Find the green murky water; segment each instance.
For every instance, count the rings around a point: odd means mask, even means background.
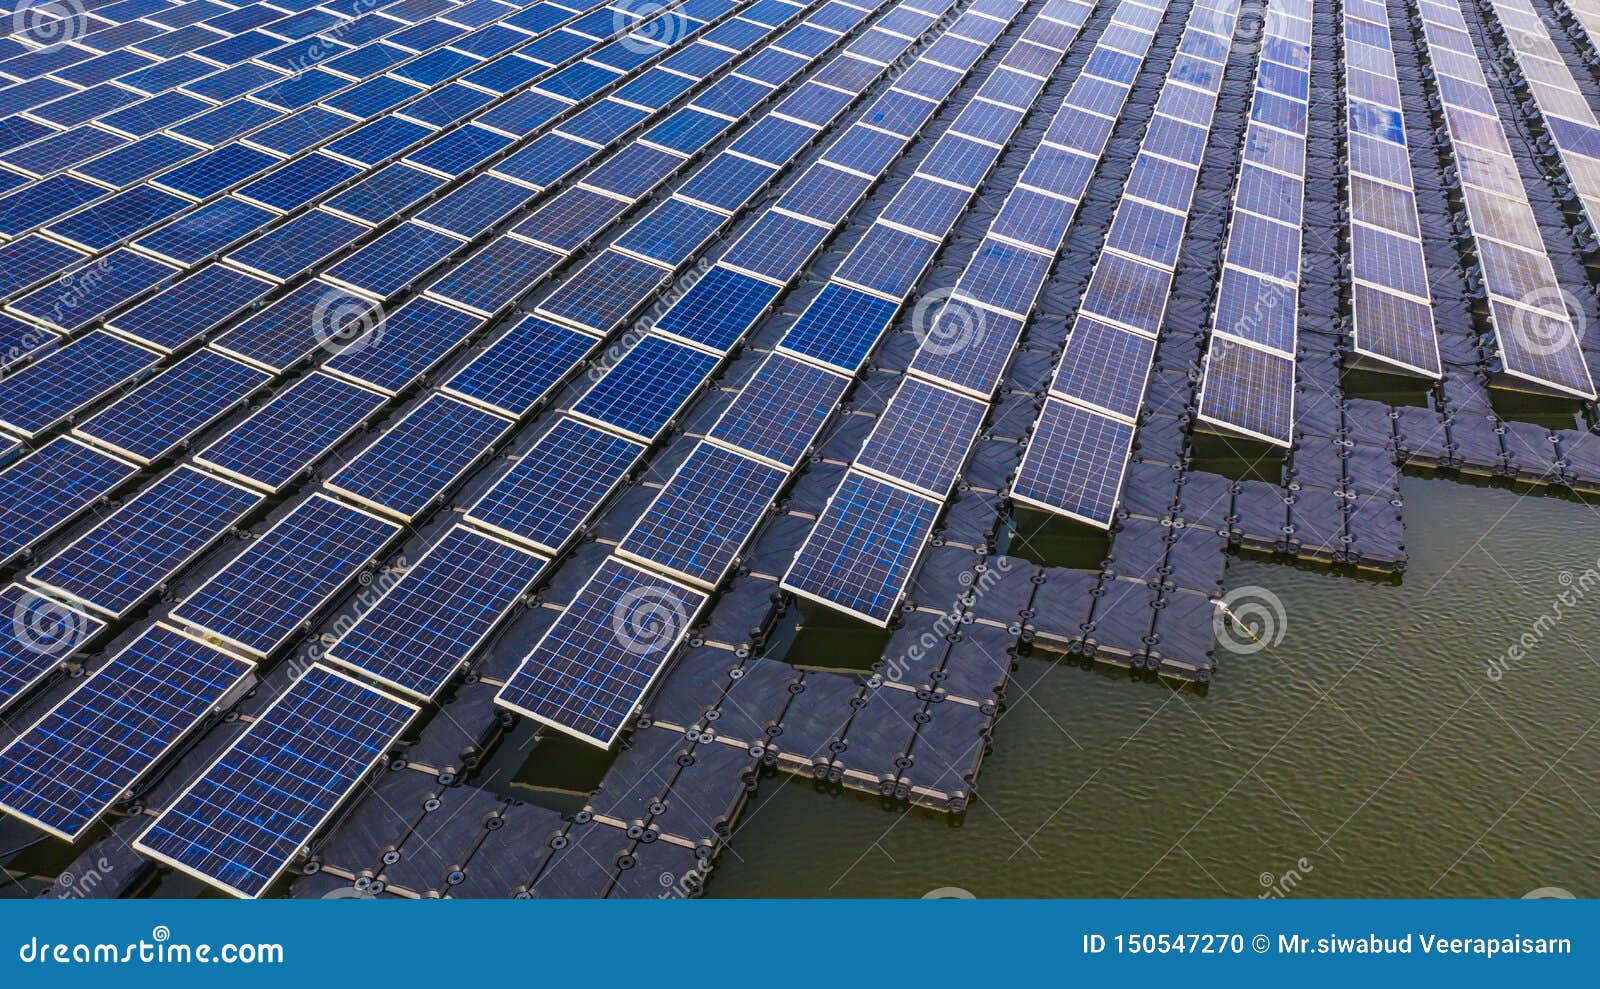
[[[714,896],[919,896],[950,886],[981,896],[1519,896],[1549,886],[1600,897],[1600,631],[1600,585],[1558,619],[1549,617],[1566,575],[1580,575],[1600,558],[1600,509],[1568,500],[1431,478],[1404,479],[1409,571],[1398,585],[1241,556],[1230,563],[1229,586],[1263,585],[1281,596],[1287,617],[1281,645],[1252,655],[1219,654],[1219,678],[1204,695],[1036,658],[1023,659],[981,775],[976,803],[959,823],[929,812],[886,808],[869,795],[821,792],[808,780],[779,775],[764,781],[708,887]],[[1525,631],[1539,641],[1495,681],[1487,671]]]

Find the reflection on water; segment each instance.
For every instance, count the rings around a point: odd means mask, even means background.
[[[707,890],[717,896],[919,896],[953,886],[980,896],[1519,896],[1547,886],[1600,896],[1600,645],[1600,584],[1586,591],[1581,576],[1600,559],[1600,511],[1574,501],[1410,476],[1403,481],[1410,568],[1397,585],[1247,557],[1231,561],[1228,584],[1268,586],[1285,602],[1287,627],[1280,646],[1249,655],[1220,655],[1218,679],[1204,695],[1037,657],[1020,662],[972,810],[959,822],[779,774],[765,780]]]

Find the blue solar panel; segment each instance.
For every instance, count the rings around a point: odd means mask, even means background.
[[[238,197],[287,213],[307,204],[344,182],[362,172],[357,167],[322,154],[313,154],[290,162],[238,190]]]
[[[399,225],[332,266],[322,277],[382,300],[395,295],[464,246],[460,239],[417,225],[408,223]]]
[[[892,399],[857,458],[858,468],[905,484],[942,500],[947,496],[966,457],[981,428],[988,405],[938,386],[907,376]]]
[[[326,658],[423,700],[432,700],[529,588],[547,559],[460,526],[452,528],[331,647]]]
[[[682,199],[672,198],[662,203],[641,220],[632,224],[615,243],[617,249],[653,259],[663,264],[677,266],[690,258],[718,230],[728,221],[728,217]]]
[[[418,221],[467,239],[475,238],[523,207],[538,194],[535,190],[486,174],[480,174],[427,208],[416,217]]]
[[[787,467],[795,467],[843,395],[849,383],[843,376],[777,353],[763,364],[708,434],[713,439]]]
[[[561,255],[544,248],[529,244],[511,237],[502,236],[497,238],[471,257],[447,271],[430,286],[428,294],[487,317],[495,315],[514,302],[561,260]]]
[[[69,332],[82,329],[116,307],[130,301],[176,274],[177,270],[171,266],[126,249],[119,249],[86,266],[74,270],[12,302],[9,307],[14,312]]]
[[[327,481],[328,488],[401,519],[410,522],[443,495],[473,464],[483,458],[513,425],[507,418],[472,407],[445,395],[432,395]]]
[[[375,302],[340,288],[319,282],[309,282],[298,287],[266,309],[218,338],[215,346],[275,373],[286,371],[321,348],[330,352],[358,338],[381,323]]]
[[[677,471],[619,545],[618,552],[681,575],[693,583],[712,589],[722,580],[788,476],[786,471],[708,443],[702,443]]]
[[[252,897],[261,895],[372,768],[379,763],[417,709],[320,666],[314,666],[290,686],[137,840],[135,848],[238,896]]]
[[[0,808],[68,841],[78,838],[253,671],[253,664],[207,647],[168,628],[155,626],[108,661],[0,753]]]
[[[227,255],[227,259],[231,264],[276,280],[286,282],[306,272],[368,232],[369,227],[319,210],[311,210],[264,234]]]
[[[9,561],[63,525],[138,472],[134,465],[63,437],[49,443],[0,472],[0,502],[7,510],[0,514],[0,561]]]
[[[780,341],[784,349],[853,374],[858,370],[876,341],[887,329],[899,308],[897,304],[856,289],[829,283]]]
[[[358,121],[373,117],[425,91],[420,87],[389,76],[378,76],[334,95],[325,100],[322,105],[348,115]],[[404,53],[397,49],[387,49],[403,57]],[[336,63],[331,68],[340,69],[340,65]],[[344,59],[355,57],[348,55]]]
[[[235,144],[229,144],[166,172],[153,181],[161,187],[196,200],[206,199],[228,188],[242,183],[280,161],[275,155]]]
[[[123,192],[89,206],[47,227],[46,232],[75,246],[95,251],[103,250],[130,239],[192,205],[189,201],[146,185],[138,185]]]
[[[103,622],[47,596],[13,583],[0,588],[0,612],[13,617],[0,625],[0,710],[4,709],[53,673],[66,659],[100,633],[105,627]]]
[[[162,134],[153,134],[124,147],[114,150],[74,168],[75,174],[116,187],[126,187],[199,154],[200,150],[193,145]]]
[[[188,278],[163,290],[144,302],[109,320],[107,328],[168,352],[176,351],[209,333],[266,296],[273,287],[271,283],[220,265],[209,265]]]
[[[295,508],[174,609],[173,617],[254,655],[265,656],[274,652],[364,568],[400,530],[397,525],[317,494]]]
[[[251,134],[247,139],[250,144],[281,155],[295,155],[318,145],[351,127],[353,123],[347,118],[318,107],[309,107]]]
[[[31,438],[63,422],[118,386],[131,381],[158,361],[157,353],[97,330],[64,346],[0,382],[0,423],[19,434]]]
[[[60,338],[50,331],[4,314],[0,312],[0,372],[5,372],[43,354],[48,347],[58,342]]]
[[[135,246],[175,263],[187,266],[196,265],[212,257],[263,227],[274,219],[274,214],[265,209],[230,198],[223,198],[169,223],[136,241]]]
[[[496,703],[596,745],[610,748],[686,633],[707,596],[612,558],[603,564],[497,695]]]
[[[233,409],[272,379],[268,374],[210,350],[201,349],[78,426],[75,433],[145,464],[164,456]]]
[[[258,150],[228,144],[233,139],[281,119],[285,115],[280,111],[244,100],[235,100],[170,127],[170,133],[205,146],[219,149],[195,162],[205,161],[204,165],[181,177],[186,184],[192,183],[195,198],[203,198],[216,190],[207,191],[216,183],[234,177],[234,181],[242,181],[280,159],[272,156],[259,160],[257,168],[248,168],[250,161],[248,156],[230,153],[229,149],[264,154]]]
[[[563,417],[547,434],[466,513],[469,522],[553,553],[559,552],[622,480],[644,452],[644,446]]]
[[[420,201],[443,184],[443,180],[433,175],[396,163],[385,167],[362,180],[348,189],[329,199],[323,208],[372,224],[377,224],[397,215],[404,209]]]
[[[657,321],[655,330],[726,354],[749,331],[758,317],[773,303],[780,291],[779,287],[717,265],[712,268]]]
[[[460,344],[482,324],[482,319],[426,298],[415,298],[398,310],[383,317],[380,322],[326,364],[325,369],[390,394],[397,394],[412,385]]]
[[[8,297],[32,287],[65,270],[86,256],[81,252],[48,240],[38,235],[29,235],[0,246],[0,298]]]
[[[372,416],[386,402],[383,396],[344,381],[319,374],[313,374],[295,384],[201,452],[199,462],[272,491],[281,490]]]
[[[930,535],[941,504],[851,470],[833,496],[787,572],[781,586],[805,597],[817,600],[879,625],[886,625],[904,593],[914,565]]]
[[[12,169],[37,177],[42,177],[86,161],[96,155],[126,143],[126,138],[89,125],[81,125],[0,155],[0,162]]]
[[[678,413],[719,362],[716,357],[658,337],[647,336],[599,380],[572,409],[574,413],[647,441],[657,436]]]
[[[32,583],[63,593],[112,618],[120,618],[204,550],[216,542],[263,500],[261,495],[185,465],[164,477],[28,575]]]
[[[597,345],[595,338],[529,315],[520,321],[452,377],[444,387],[445,391],[515,418],[523,417]]]
[[[432,134],[433,130],[423,125],[393,116],[387,116],[364,126],[330,144],[326,150],[363,167],[371,167],[396,155]]]
[[[1013,496],[1018,502],[1051,509],[1103,528],[1109,525],[1114,513],[1132,441],[1133,426],[1053,398],[1047,400],[1013,485]]]

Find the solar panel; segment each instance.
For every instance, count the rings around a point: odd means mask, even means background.
[[[32,583],[79,601],[112,619],[121,617],[232,528],[263,499],[260,495],[185,465],[165,476],[28,575]]]
[[[133,465],[69,439],[60,437],[0,471],[0,502],[7,510],[0,514],[0,561],[9,561],[50,534],[138,472]]]
[[[47,352],[47,348],[57,343],[60,338],[53,332],[4,314],[0,312],[0,372],[5,372]]]
[[[871,349],[889,326],[899,308],[897,304],[859,290],[830,282],[779,342],[782,350],[852,374],[859,370]]]
[[[368,232],[367,226],[318,210],[311,210],[260,236],[227,255],[228,263],[252,273],[286,283],[307,272]]]
[[[153,231],[134,242],[134,246],[176,264],[187,266],[198,265],[270,223],[274,215],[268,210],[229,198],[224,198],[208,204]]]
[[[592,337],[533,316],[525,316],[446,382],[442,391],[516,419],[525,416],[594,349],[598,341]]]
[[[372,768],[377,766],[417,709],[320,665],[306,671],[156,819],[134,844],[137,850],[237,896],[256,897],[265,892]]]
[[[552,554],[558,554],[619,484],[644,452],[645,446],[564,417],[466,512],[468,522]]]
[[[313,281],[301,285],[264,310],[217,338],[212,346],[273,373],[284,373],[319,350],[335,351],[382,325],[382,316],[374,301],[331,285]]]
[[[323,366],[326,371],[393,395],[410,387],[482,325],[480,318],[426,298],[415,298],[394,312],[383,315],[377,323]]]
[[[675,473],[617,547],[619,554],[680,576],[698,586],[713,590],[726,574],[788,476],[786,471],[710,443],[701,443]]]
[[[157,624],[87,677],[80,685],[0,752],[0,809],[70,842],[80,837],[212,711],[226,703],[253,672],[253,664],[211,648],[176,631]]]
[[[709,271],[658,319],[654,328],[657,332],[722,353],[728,352],[750,329],[776,298],[780,290],[771,284],[717,265]]]
[[[799,595],[837,608],[880,626],[887,624],[904,593],[914,565],[932,531],[941,506],[937,502],[852,470],[832,497],[785,575],[781,586]]]
[[[0,382],[0,424],[27,438],[34,438],[56,426],[154,365],[160,356],[154,352],[98,330],[62,346]]]
[[[540,314],[603,334],[609,333],[618,326],[653,293],[667,283],[671,273],[660,266],[609,250],[602,253],[581,271],[568,279],[548,298],[540,303],[537,310]]]
[[[266,296],[273,287],[271,283],[220,265],[208,265],[191,276],[163,290],[144,302],[108,320],[107,329],[168,353],[182,349],[245,311]]]
[[[444,395],[434,394],[409,413],[402,420],[328,480],[327,488],[403,521],[413,521],[492,448],[513,425],[505,417],[478,409]]]
[[[451,529],[414,564],[329,650],[326,659],[422,700],[432,700],[530,588],[548,559],[459,525]]]
[[[44,232],[73,246],[92,251],[101,251],[129,240],[190,206],[186,199],[143,185],[139,185],[87,207],[47,226]]]
[[[240,198],[282,212],[288,212],[304,206],[361,173],[361,169],[325,155],[312,154],[287,163],[239,189],[236,195]]]
[[[145,465],[172,452],[267,384],[272,376],[209,350],[199,350],[77,427],[73,433]]]
[[[442,274],[427,290],[427,295],[488,318],[497,315],[552,269],[561,258],[558,253],[503,235],[495,239],[475,254]]]
[[[1013,483],[1012,496],[1018,502],[1056,512],[1104,529],[1115,512],[1134,432],[1133,425],[1053,398],[1047,400]]]
[[[125,249],[120,249],[80,268],[75,269],[11,303],[7,308],[16,313],[70,333],[85,328],[111,310],[136,298],[177,274],[173,267]]]
[[[233,186],[241,184],[280,161],[275,155],[235,144],[227,144],[198,158],[165,172],[153,181],[157,186],[198,201],[209,198]],[[194,126],[182,125],[172,132],[185,136],[194,130]]]
[[[856,459],[857,468],[908,486],[942,500],[948,495],[960,469],[979,432],[988,407],[983,403],[944,388],[909,377],[903,380]]]
[[[399,293],[435,266],[463,247],[463,241],[430,229],[407,223],[399,225],[332,266],[323,276],[326,280],[382,300]]]
[[[71,655],[99,634],[105,627],[104,623],[81,610],[13,582],[0,589],[0,613],[10,616],[10,620],[0,623],[0,711],[46,680]]]
[[[385,404],[385,397],[362,387],[321,374],[312,374],[280,393],[275,398],[202,451],[196,462],[271,492],[281,491],[362,425]]]
[[[706,595],[611,558],[601,566],[499,692],[495,703],[602,748],[610,748],[688,630],[690,622],[706,601]]]
[[[398,525],[316,494],[287,514],[175,608],[171,617],[254,656],[266,657],[283,645],[367,565],[400,530]]]
[[[346,190],[330,198],[324,206],[328,211],[367,223],[377,224],[397,215],[402,210],[420,201],[444,183],[440,178],[396,162],[369,175]]]
[[[30,288],[63,271],[84,258],[85,254],[36,235],[29,235],[0,246],[0,297],[9,297]]]
[[[600,379],[572,408],[573,414],[645,441],[653,440],[678,413],[719,362],[717,357],[658,337],[647,336]]]

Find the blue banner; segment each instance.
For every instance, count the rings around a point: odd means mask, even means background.
[[[392,902],[167,900],[0,903],[0,984],[9,987],[82,982],[128,984],[285,984],[285,978],[421,985],[468,975],[590,985],[605,983],[719,984],[756,977],[763,986],[894,978],[980,978],[1177,977],[1189,984],[1236,983],[1241,979],[1348,980],[1349,976],[1515,979],[1562,977],[1593,981],[1600,901],[1549,900],[1504,901],[750,901],[722,900],[659,902],[503,901]]]

